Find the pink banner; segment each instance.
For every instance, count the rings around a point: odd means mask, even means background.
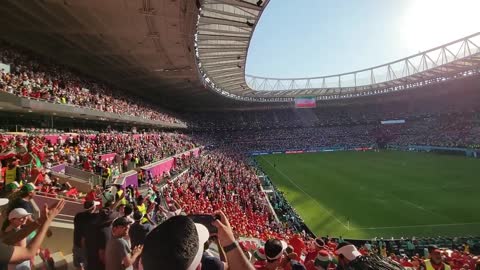
[[[163,175],[163,173],[171,170],[174,164],[174,158],[170,158],[166,160],[165,160],[159,164],[156,165],[150,168],[145,170],[147,172],[151,172],[152,176],[155,177],[159,175]]]
[[[45,139],[49,140],[52,144],[57,144],[57,143],[59,136],[60,135],[44,135]]]
[[[167,159],[142,167],[142,170],[145,170],[145,176],[147,172],[151,172],[153,178],[154,177],[158,175],[162,176],[164,172],[168,172],[169,171],[173,168],[174,164],[174,157],[172,157]],[[182,155],[186,156],[190,156],[190,154],[192,154],[196,157],[198,156],[200,152],[200,148],[196,148],[177,155],[175,157],[181,157]]]

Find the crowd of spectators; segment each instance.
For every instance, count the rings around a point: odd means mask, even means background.
[[[198,157],[186,156],[176,159],[175,171],[159,179],[147,182],[143,188],[112,186],[97,186],[83,198],[85,211],[76,215],[74,222],[74,263],[80,269],[137,269],[143,265],[143,269],[154,269],[152,259],[169,266],[173,269],[342,269],[360,269],[348,267],[355,264],[370,264],[374,267],[361,269],[378,269],[373,266],[383,265],[384,269],[402,269],[409,267],[416,269],[427,269],[430,264],[438,267],[448,262],[453,269],[475,269],[476,258],[462,250],[434,250],[420,255],[407,248],[403,253],[399,247],[381,241],[363,244],[357,248],[339,239],[315,239],[309,234],[302,231],[301,220],[281,197],[271,200],[273,207],[269,206],[266,195],[262,192],[261,183],[254,168],[247,163],[244,155],[237,152],[230,141],[215,150],[209,151]],[[155,160],[191,149],[196,145],[189,136],[175,133],[156,133],[139,135],[107,134],[61,136],[54,145],[41,136],[2,137],[2,150],[23,146],[46,160],[69,162],[74,165],[81,165],[88,169],[84,162],[97,154],[109,152],[118,153],[120,163],[126,160],[146,164]],[[38,175],[32,179],[33,173],[26,184],[8,190],[9,194],[21,193],[27,196],[19,198],[27,202],[31,200],[36,190],[52,187],[67,190],[75,187],[63,187],[52,179],[53,185],[38,180]],[[307,136],[313,136],[320,129],[325,129],[326,137],[334,137],[338,129],[347,134],[349,129],[359,137],[370,135],[363,126],[358,128],[341,129],[337,127],[311,128]],[[258,141],[267,135],[252,131],[243,138],[234,133],[231,138],[240,137],[234,144],[239,145],[240,141]],[[22,202],[21,206],[26,207],[27,213],[22,210],[16,210],[18,220],[33,215],[34,210]],[[169,250],[187,249],[186,240],[198,242],[191,251],[174,254]],[[246,237],[260,240],[256,245],[247,246],[240,240]],[[213,242],[221,256],[217,258],[206,247]],[[204,224],[196,218],[197,215],[210,216],[209,223]],[[277,132],[278,137],[286,142],[293,137]],[[280,220],[275,219],[273,209],[282,214]],[[28,239],[20,244],[28,248]],[[23,222],[15,220],[12,213],[12,224]],[[7,230],[14,229],[13,225],[6,225]],[[213,225],[217,232],[209,232]],[[152,153],[161,155],[157,157],[148,155]],[[27,263],[15,259],[15,263]],[[255,147],[247,144],[244,148]],[[324,143],[334,143],[333,139]],[[8,207],[10,212],[16,208]],[[302,136],[300,131],[296,136]],[[6,194],[11,198],[17,197]]]
[[[0,206],[6,205],[0,247],[0,269],[7,264],[9,269],[30,269],[30,262],[47,233],[50,224],[66,203],[62,200],[39,211],[33,199],[39,192],[81,199],[85,210],[74,216],[73,254],[75,267],[86,270],[117,269],[228,269],[307,270],[330,269],[480,269],[479,258],[470,253],[470,248],[479,245],[478,239],[441,241],[441,249],[426,239],[377,240],[352,244],[341,239],[316,238],[308,231],[300,217],[276,188],[269,198],[262,190],[262,184],[255,169],[245,159],[244,152],[253,151],[298,150],[326,147],[367,147],[381,144],[405,146],[416,145],[480,148],[480,117],[478,106],[480,95],[475,91],[457,95],[419,95],[406,93],[407,98],[372,104],[356,104],[301,110],[292,109],[195,113],[186,115],[191,121],[193,136],[172,132],[157,132],[130,134],[114,132],[102,133],[86,129],[64,134],[57,130],[25,129],[30,135],[0,135],[0,158],[4,182]],[[178,119],[106,85],[86,78],[60,66],[2,44],[0,48],[0,62],[11,65],[10,73],[0,69],[0,91],[24,97],[171,123],[182,123]],[[198,157],[184,156],[175,159],[175,166],[164,175],[140,175],[140,187],[115,185],[106,181],[81,196],[70,182],[62,183],[49,172],[54,164],[64,163],[101,176],[105,180],[117,176],[121,173],[195,148],[199,143],[216,146]],[[382,125],[380,120],[405,120],[404,124]],[[114,154],[110,160],[102,160],[102,154]],[[11,170],[29,164],[30,170]],[[255,239],[255,244],[248,245],[246,239]],[[208,246],[216,246],[216,256]],[[37,229],[36,236],[26,236]]]
[[[232,227],[237,235],[259,238],[264,240],[277,235],[285,235],[289,233],[284,226],[275,220],[266,198],[260,187],[260,182],[254,170],[245,164],[242,157],[237,155],[228,155],[214,151],[209,153],[193,162],[188,173],[182,176],[177,181],[168,184],[164,190],[164,194],[167,199],[177,200],[186,214],[207,214],[222,210],[231,222]]]
[[[166,113],[159,111],[153,106],[125,94],[121,95],[119,90],[76,74],[70,71],[66,68],[37,58],[26,52],[22,52],[5,44],[0,44],[0,63],[8,64],[12,67],[9,73],[0,68],[0,91],[14,94],[18,96],[44,100],[49,102],[74,105],[86,108],[98,110],[105,112],[138,117],[170,123],[182,123],[182,121]]]
[[[80,195],[74,186],[68,183],[60,184],[57,178],[52,176],[51,169],[53,165],[63,163],[83,170],[101,176],[104,185],[123,172],[146,165],[159,160],[193,149],[196,145],[189,136],[177,133],[156,132],[158,133],[132,134],[114,133],[110,134],[80,135],[70,133],[51,137],[39,135],[19,135],[15,136],[5,135],[0,135],[0,143],[1,179],[6,179],[4,186],[16,182],[31,181],[37,185],[42,184],[41,192],[50,193],[61,193],[69,197],[76,198]],[[6,177],[9,171],[15,171],[14,176]],[[102,158],[102,154],[109,154],[110,158],[106,159]]]
[[[366,147],[387,144],[403,146],[418,145],[479,148],[480,142],[480,125],[477,98],[468,95],[457,97],[447,105],[443,97],[411,102],[397,101],[376,106],[360,105],[309,110],[240,111],[221,113],[198,113],[190,116],[194,136],[171,132],[155,132],[139,134],[101,133],[91,130],[75,130],[71,133],[46,137],[47,133],[61,133],[56,130],[28,129],[29,135],[0,135],[0,157],[2,161],[2,179],[10,178],[1,195],[11,198],[2,232],[12,234],[34,223],[44,230],[63,207],[63,201],[40,214],[32,202],[36,192],[62,195],[83,201],[85,211],[76,214],[74,221],[73,253],[75,266],[79,269],[154,269],[159,265],[172,269],[309,269],[449,269],[478,269],[478,258],[469,253],[469,248],[479,243],[473,242],[441,249],[419,239],[364,242],[355,246],[341,239],[314,238],[300,217],[277,189],[269,198],[262,190],[262,184],[255,170],[245,159],[244,152],[255,151],[299,150],[326,147]],[[61,67],[45,63],[3,46],[0,50],[0,62],[11,64],[12,73],[0,72],[0,90],[21,96],[173,123],[179,121],[140,102],[117,96],[106,86],[83,79]],[[141,175],[141,187],[110,185],[106,180],[86,194],[80,194],[70,182],[61,183],[49,171],[54,164],[65,163],[108,179],[127,171],[193,149],[198,143],[216,146],[197,158],[192,156],[177,158],[173,169],[162,176]],[[17,248],[1,246],[0,264],[10,263],[9,268],[30,267],[31,248],[37,248],[45,235],[41,233],[39,239],[18,236],[13,243],[25,252],[22,256],[15,255]],[[13,178],[7,176],[6,170],[26,164],[34,164],[28,172],[18,170]],[[381,120],[405,119],[404,124],[382,125]],[[256,239],[255,245],[248,245],[239,239]],[[101,155],[115,153],[110,160],[102,160]],[[207,247],[216,246],[217,256]]]
[[[479,119],[480,92],[478,90],[478,80],[467,87],[467,83],[447,84],[431,89],[422,89],[418,91],[408,91],[400,93],[394,97],[372,97],[368,100],[354,100],[350,103],[332,104],[317,103],[317,108],[311,109],[294,109],[291,104],[282,109],[235,110],[218,112],[212,111],[188,113],[183,116],[190,120],[189,125],[192,129],[200,131],[241,130],[275,129],[335,126],[378,125],[380,121],[402,119],[409,121],[428,118],[447,118],[451,116],[461,116],[467,121],[475,121]]]
[[[210,140],[214,138],[213,143],[219,146],[230,146],[240,151],[270,151],[311,149],[323,147],[366,146],[371,146],[376,143],[376,139],[371,133],[374,127],[369,125],[356,126],[318,127],[311,127],[288,129],[282,129],[278,128],[274,129],[255,130],[219,131],[212,133],[207,133]]]

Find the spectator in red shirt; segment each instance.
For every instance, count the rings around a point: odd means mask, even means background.
[[[326,250],[326,247],[324,242],[323,239],[319,238],[316,238],[314,241],[314,245],[315,249],[314,250],[307,253],[305,260],[305,262],[312,261],[314,261],[317,256],[319,251],[324,250]]]

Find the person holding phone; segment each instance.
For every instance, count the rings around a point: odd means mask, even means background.
[[[219,243],[218,238],[214,236],[211,236],[208,241],[204,244],[204,252],[201,261],[201,270],[222,270],[229,269],[225,254],[220,244]],[[213,254],[209,251],[210,244],[215,242],[218,248],[219,258],[218,258]]]
[[[220,244],[222,248],[225,253],[228,264],[230,270],[254,270],[254,267],[249,261],[240,247],[234,236],[233,231],[229,222],[225,215],[222,211],[218,211],[214,213],[218,218],[214,220],[212,224],[218,231],[216,235]]]
[[[201,260],[204,252],[204,245],[211,236],[206,226],[199,223],[195,223],[190,217],[184,216],[173,216],[152,230],[147,236],[145,240],[141,261],[144,270],[156,270],[160,266],[164,269],[191,270],[202,270]],[[225,215],[221,212],[216,212],[215,215],[219,219],[213,219],[212,225],[217,229],[216,236],[220,245],[225,252],[229,270],[253,270],[255,269],[247,259],[237,243],[230,225]]]

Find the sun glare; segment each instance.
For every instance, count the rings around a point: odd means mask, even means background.
[[[480,20],[478,11],[480,10],[480,0],[412,0],[410,5],[403,17],[401,19],[400,30],[402,39],[406,47],[413,52],[421,51],[438,46],[476,32],[480,31]]]

